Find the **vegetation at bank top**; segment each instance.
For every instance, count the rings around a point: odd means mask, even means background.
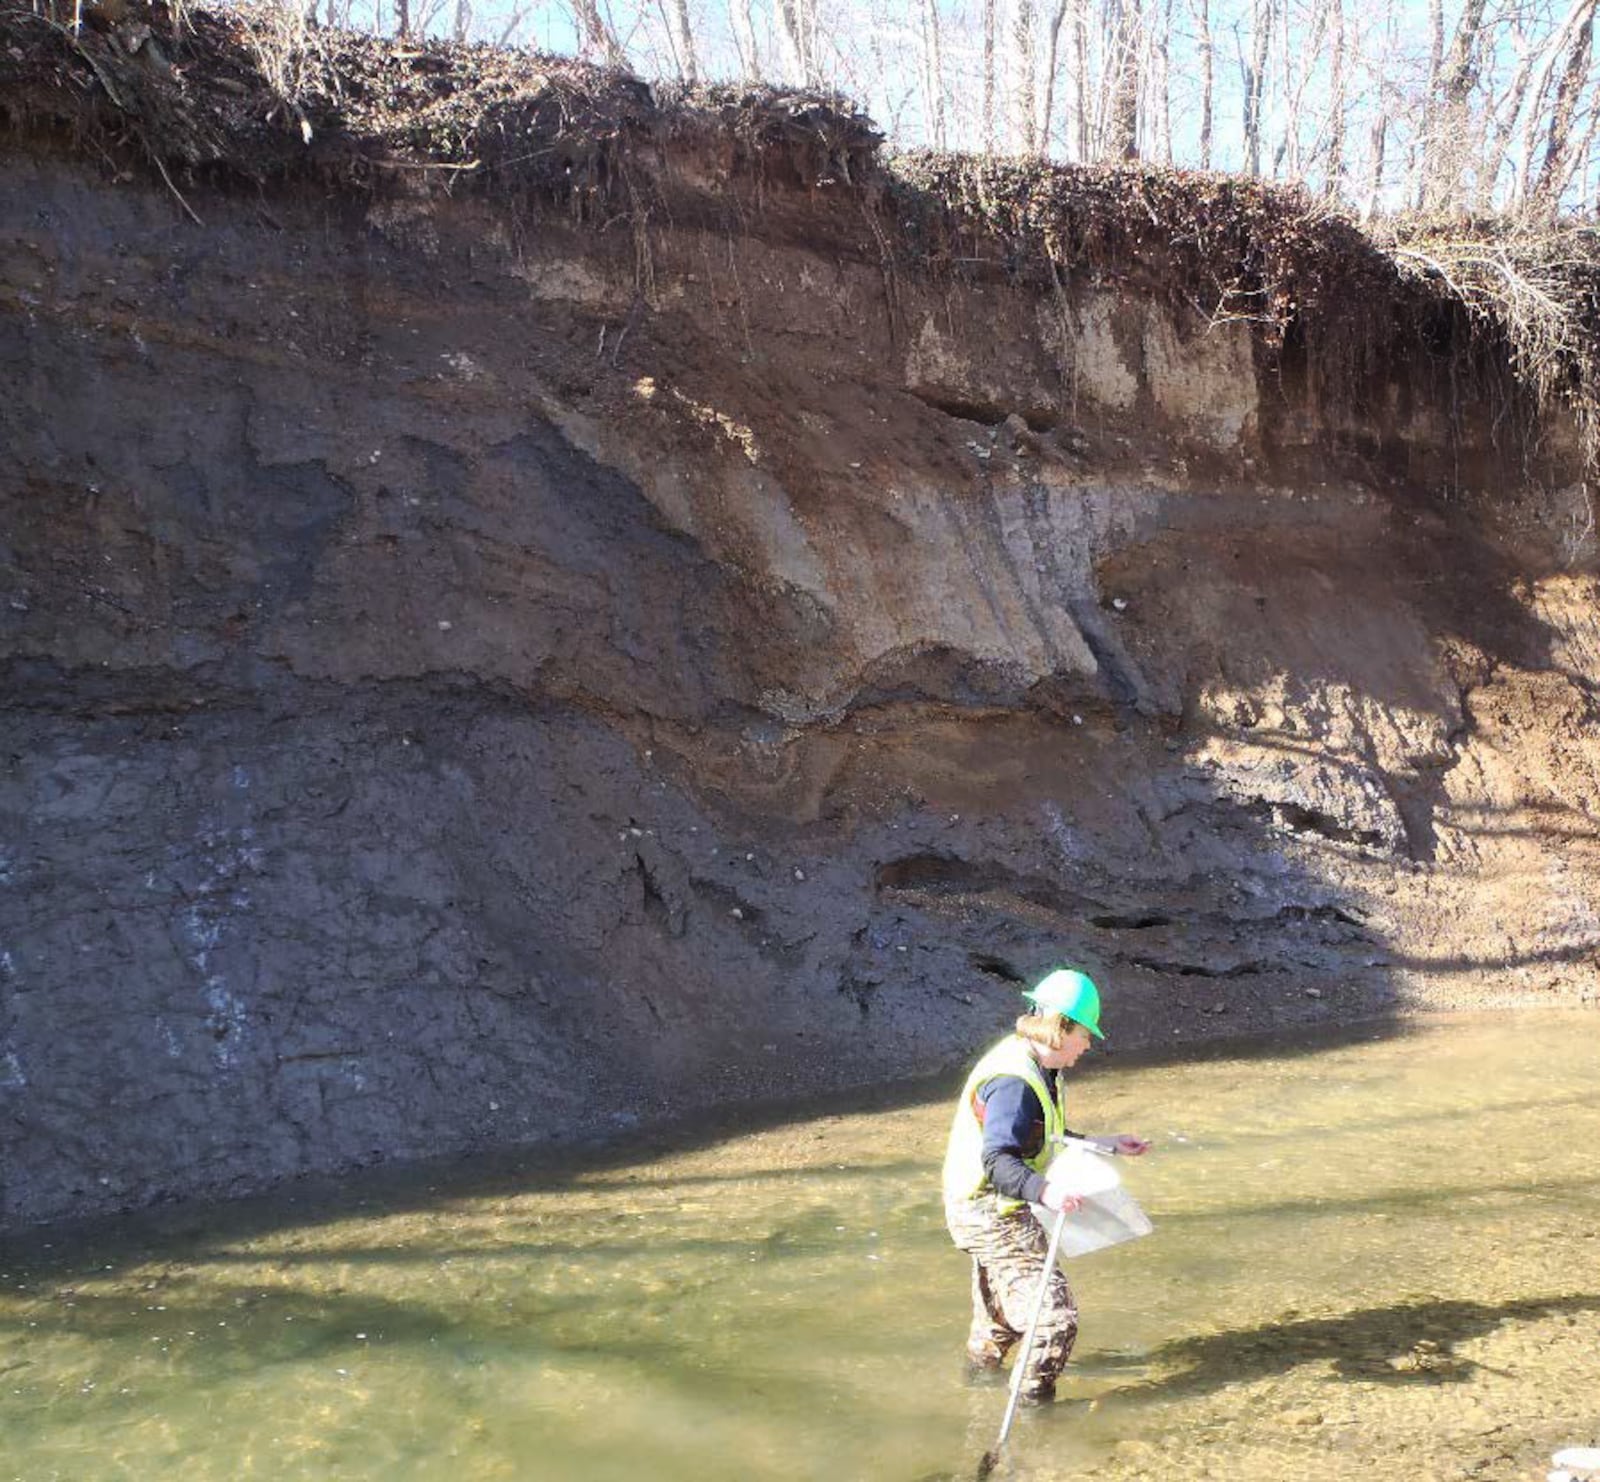
[[[1405,207],[1477,212],[1510,206],[1543,211],[1592,205],[1600,188],[1594,28],[1595,0],[1111,0],[230,0],[286,35],[313,27],[391,35],[410,44],[436,37],[539,49],[691,85],[710,79],[847,93],[861,101],[902,147],[1044,157],[1075,164],[1142,161],[1300,183],[1366,214]],[[37,0],[64,19],[81,0]]]
[[[1540,407],[1566,406],[1576,418],[1592,466],[1600,449],[1600,235],[1589,222],[1524,213],[1471,219],[1434,211],[1360,222],[1312,191],[1246,177],[1133,164],[1072,167],[1030,157],[885,152],[875,123],[841,96],[772,86],[648,84],[620,69],[495,46],[379,36],[287,23],[281,8],[176,11],[131,0],[101,0],[73,20],[0,0],[0,122],[13,134],[53,138],[115,170],[152,170],[188,215],[198,186],[302,181],[362,192],[434,190],[544,199],[580,221],[640,210],[661,183],[644,158],[674,149],[708,151],[731,181],[789,182],[818,200],[847,191],[867,201],[878,250],[899,269],[1000,272],[1045,292],[1064,292],[1073,280],[1132,281],[1187,304],[1205,319],[1247,321],[1271,344],[1295,334],[1317,349],[1324,376],[1359,378],[1399,304],[1441,304],[1504,342],[1518,380]]]

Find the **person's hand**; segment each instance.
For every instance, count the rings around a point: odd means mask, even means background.
[[[1113,1153],[1123,1156],[1142,1156],[1150,1150],[1152,1144],[1147,1140],[1132,1134],[1117,1134],[1101,1140]]]
[[[1059,1213],[1070,1213],[1080,1208],[1083,1202],[1080,1196],[1068,1192],[1060,1186],[1047,1183],[1039,1202],[1051,1211]]]

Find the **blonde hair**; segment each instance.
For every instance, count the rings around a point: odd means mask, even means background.
[[[1019,1037],[1052,1050],[1059,1050],[1064,1047],[1075,1025],[1072,1021],[1058,1013],[1025,1013],[1016,1020],[1015,1031]]]

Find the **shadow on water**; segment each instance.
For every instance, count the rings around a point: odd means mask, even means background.
[[[80,1272],[111,1276],[153,1260],[193,1262],[250,1259],[229,1249],[276,1232],[449,1209],[451,1205],[577,1190],[618,1190],[646,1179],[650,1187],[689,1190],[756,1183],[897,1175],[929,1192],[928,1219],[937,1226],[937,1168],[922,1159],[892,1159],[852,1164],[644,1175],[631,1172],[643,1161],[715,1148],[726,1141],[814,1120],[905,1109],[948,1100],[965,1072],[959,1067],[950,1072],[800,1099],[779,1100],[693,1114],[624,1139],[558,1150],[544,1146],[494,1151],[456,1160],[429,1160],[335,1176],[315,1175],[238,1199],[157,1207],[120,1216],[52,1224],[0,1235],[0,1267],[25,1272],[38,1281],[68,1281]],[[1103,1057],[1077,1073],[1085,1084],[1126,1066],[1310,1058],[1357,1043],[1400,1039],[1424,1033],[1422,1025],[1385,1016],[1274,1033],[1219,1036],[1173,1048],[1154,1046]],[[362,1260],[360,1251],[328,1249],[328,1259]],[[312,1261],[315,1255],[276,1252],[271,1259]],[[401,1251],[379,1249],[369,1258],[402,1259]],[[1375,1131],[1386,1125],[1381,1115],[1367,1124]],[[1585,1104],[1592,1096],[1562,1098]],[[448,1245],[439,1255],[466,1249]]]
[[[940,1073],[799,1098],[778,1099],[692,1113],[626,1137],[556,1149],[546,1145],[498,1150],[455,1159],[432,1159],[338,1175],[314,1175],[237,1199],[159,1206],[122,1215],[53,1223],[0,1234],[0,1267],[25,1270],[38,1279],[67,1280],[79,1267],[106,1275],[159,1258],[191,1260],[286,1229],[438,1210],[456,1202],[613,1187],[634,1181],[627,1171],[649,1160],[715,1148],[726,1141],[819,1119],[901,1110],[951,1100],[965,1073],[964,1064]],[[1418,1027],[1396,1018],[1370,1018],[1282,1033],[1260,1033],[1106,1054],[1077,1073],[1084,1084],[1124,1066],[1150,1066],[1198,1061],[1307,1058],[1350,1044],[1419,1033]],[[900,1173],[936,1194],[938,1171],[932,1161],[892,1159],[856,1167],[803,1167],[650,1177],[651,1186],[713,1186],[756,1179],[835,1178],[852,1173]]]
[[[1231,1386],[1279,1376],[1304,1365],[1327,1363],[1341,1379],[1397,1385],[1441,1384],[1468,1380],[1481,1366],[1455,1352],[1460,1345],[1489,1334],[1509,1322],[1600,1312],[1600,1293],[1579,1292],[1541,1298],[1517,1299],[1494,1305],[1456,1299],[1414,1302],[1361,1310],[1330,1318],[1289,1318],[1247,1329],[1180,1339],[1126,1364],[1177,1366],[1178,1372],[1162,1379],[1111,1390],[1117,1400],[1144,1404],[1203,1395]]]
[[[457,1369],[492,1368],[531,1375],[550,1365],[566,1371],[608,1369],[635,1375],[648,1373],[651,1389],[735,1403],[729,1396],[756,1393],[765,1382],[739,1354],[722,1359],[705,1348],[700,1332],[671,1322],[671,1310],[689,1288],[675,1290],[669,1299],[641,1292],[631,1296],[632,1319],[625,1348],[590,1321],[594,1293],[580,1289],[560,1293],[521,1291],[512,1299],[485,1300],[476,1289],[464,1291],[456,1302],[429,1301],[413,1295],[397,1298],[335,1288],[315,1291],[207,1281],[202,1290],[152,1291],[148,1303],[135,1303],[127,1292],[104,1296],[72,1289],[58,1295],[50,1313],[26,1319],[0,1313],[0,1343],[91,1340],[112,1370],[131,1371],[155,1359],[164,1375],[188,1384],[217,1387],[286,1367],[348,1365],[365,1358],[389,1362],[405,1354],[440,1353]],[[781,1377],[786,1397],[822,1411],[838,1385],[827,1376],[795,1371]],[[28,1383],[37,1362],[24,1356],[0,1368],[14,1382]],[[40,1376],[52,1383],[57,1376],[47,1361]],[[156,1382],[146,1368],[142,1382]]]
[[[641,1249],[647,1249],[652,1261],[682,1255],[717,1256],[759,1255],[763,1260],[823,1256],[833,1248],[833,1243],[818,1235],[812,1238],[796,1237],[782,1230],[761,1238],[691,1238],[660,1242],[649,1230],[629,1231],[627,1243],[515,1240],[483,1244],[470,1241],[408,1242],[406,1246],[302,1247],[286,1250],[255,1251],[225,1248],[200,1254],[189,1263],[196,1266],[236,1264],[284,1269],[301,1266],[377,1265],[386,1266],[437,1264],[449,1260],[531,1262],[545,1260],[583,1260],[587,1265],[625,1269],[637,1263]],[[929,1215],[937,1217],[937,1208],[930,1203]]]
[[[188,1257],[190,1265],[263,1265],[281,1269],[310,1265],[414,1265],[450,1259],[522,1261],[581,1257],[590,1263],[626,1265],[637,1257],[629,1244],[606,1245],[568,1241],[512,1240],[486,1244],[454,1239],[437,1242],[408,1241],[404,1246],[299,1246],[258,1251],[223,1246]],[[1453,1207],[1468,1198],[1588,1192],[1600,1188],[1600,1179],[1538,1179],[1511,1182],[1466,1184],[1355,1198],[1317,1198],[1260,1203],[1222,1204],[1193,1212],[1163,1213],[1162,1227],[1175,1229],[1225,1218],[1339,1217],[1367,1214],[1412,1214],[1438,1206]],[[826,1254],[833,1244],[823,1233],[812,1236],[781,1229],[759,1239],[745,1238],[676,1240],[664,1249],[677,1253],[717,1254],[759,1251],[764,1258]],[[923,1211],[930,1226],[941,1218],[937,1200],[906,1206],[908,1212]],[[658,1255],[664,1247],[643,1229],[636,1238]]]

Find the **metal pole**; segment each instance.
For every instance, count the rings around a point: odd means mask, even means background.
[[[1013,1423],[1019,1404],[1025,1372],[1030,1359],[1050,1282],[1056,1268],[1058,1254],[1067,1216],[1065,1210],[1057,1212],[1031,1316],[1013,1371],[1006,1410],[995,1446],[985,1453],[980,1463],[977,1475],[980,1480],[987,1478],[997,1464]]]

